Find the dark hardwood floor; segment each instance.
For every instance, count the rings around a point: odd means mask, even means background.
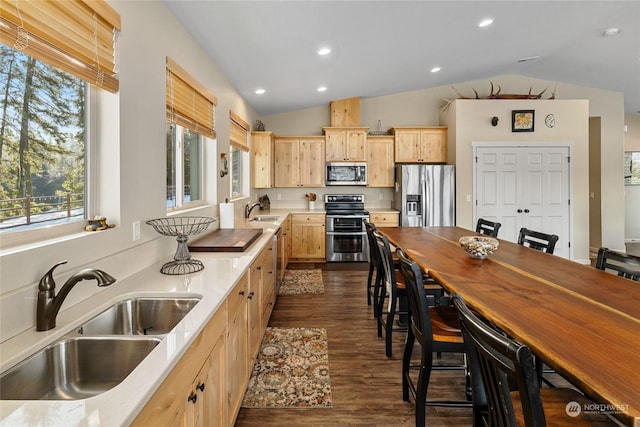
[[[333,409],[271,409],[241,408],[235,426],[414,426],[413,400],[409,403],[402,401],[401,378],[401,360],[404,337],[402,333],[394,334],[393,358],[385,358],[384,339],[378,337],[371,307],[367,306],[365,287],[369,265],[362,263],[346,263],[342,264],[318,264],[317,268],[323,268],[325,291],[324,295],[279,295],[269,326],[281,327],[318,327],[327,329]],[[464,399],[464,374],[460,371],[440,371],[432,374],[429,395],[429,399]],[[442,408],[428,407],[426,420],[428,426],[471,426],[471,409]],[[460,363],[458,356],[444,354],[442,360],[450,360],[454,363]],[[299,264],[289,268],[314,268],[309,264]]]

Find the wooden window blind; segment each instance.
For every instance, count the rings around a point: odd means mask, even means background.
[[[245,121],[238,115],[232,111],[230,111],[231,126],[230,127],[230,139],[231,145],[240,149],[244,151],[249,151],[248,140],[247,136],[250,129],[249,124]]]
[[[65,71],[100,88],[117,93],[119,86],[117,75],[117,41],[121,27],[120,15],[102,0],[76,0],[54,1],[30,0],[1,0],[0,5],[0,34],[2,42],[12,48]]]
[[[217,103],[217,98],[173,60],[167,57],[166,101],[167,120],[188,128],[204,136],[214,139],[216,138],[215,127],[215,114],[214,107]]]

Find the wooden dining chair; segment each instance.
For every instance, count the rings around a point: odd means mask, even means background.
[[[521,426],[532,427],[542,427],[547,425],[560,426],[611,426],[615,425],[606,415],[589,413],[585,411],[576,415],[570,411],[571,404],[584,408],[595,404],[575,390],[566,388],[540,388],[535,369],[533,355],[528,347],[508,337],[489,323],[474,314],[459,295],[454,295],[453,302],[458,314],[466,348],[471,378],[474,414],[474,426],[511,427]],[[510,385],[516,385],[515,390],[510,389]]]
[[[459,323],[455,309],[452,305],[440,306],[429,306],[422,280],[422,272],[418,265],[407,257],[401,248],[396,249],[400,263],[400,270],[405,282],[409,305],[409,326],[403,355],[402,376],[403,400],[408,402],[411,394],[415,402],[415,425],[421,427],[425,425],[425,406],[465,407],[470,408],[473,404],[468,400],[456,401],[450,400],[437,401],[427,400],[428,388],[433,370],[463,370],[466,378],[466,365],[434,365],[433,360],[434,353],[448,352],[453,353],[464,353],[465,349]],[[412,357],[416,341],[420,347],[420,363],[412,363]],[[417,382],[413,380],[411,374],[413,370],[418,370]],[[466,390],[467,394],[470,398],[470,390]]]
[[[557,241],[558,243],[559,236],[552,234],[548,234],[528,229],[524,227],[520,229],[517,243],[520,245],[526,246],[536,250],[545,252],[551,254],[553,254]]]
[[[638,282],[640,282],[640,257],[629,254],[614,251],[604,247],[601,247],[598,252],[595,267],[601,270],[607,271],[611,270],[619,276]]]
[[[481,218],[479,218],[477,222],[476,228],[476,232],[493,237],[498,237],[498,232],[502,224],[498,222],[494,222]]]

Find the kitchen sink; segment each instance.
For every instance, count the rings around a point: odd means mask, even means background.
[[[122,382],[135,368],[162,340],[158,337],[74,337],[61,340],[46,347],[0,376],[0,399],[7,400],[67,400],[82,399],[97,395],[110,389]]]
[[[252,218],[248,221],[252,222],[256,221],[257,222],[272,222],[276,221],[281,217],[279,216],[256,216]]]
[[[149,297],[136,297],[118,302],[82,325],[76,332],[83,335],[164,335],[171,331],[182,318],[201,300],[197,297],[171,298]]]

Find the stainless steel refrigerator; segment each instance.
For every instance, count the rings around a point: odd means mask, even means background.
[[[400,226],[455,226],[455,167],[451,165],[430,165],[406,164],[395,166],[395,190],[393,204],[393,208],[400,211]]]

